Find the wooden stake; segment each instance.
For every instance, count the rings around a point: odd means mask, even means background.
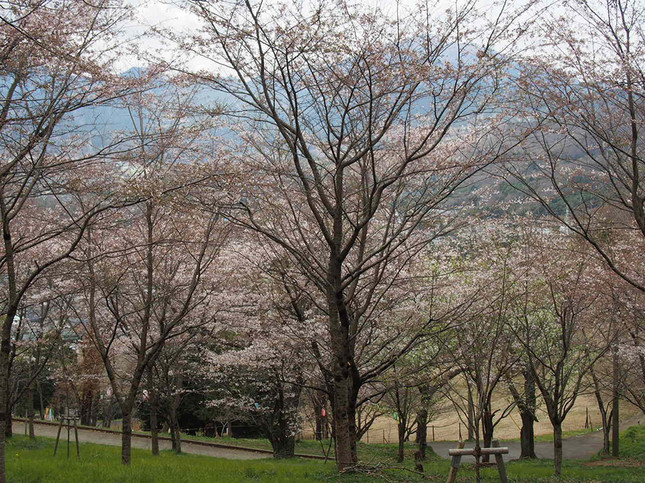
[[[57,434],[54,451],[54,456],[56,456],[57,449],[59,444],[60,436],[63,424],[63,419],[61,419],[60,424],[58,428]]]
[[[461,459],[461,455],[457,455],[452,457],[451,468],[448,476],[447,483],[455,483],[457,475],[460,465]],[[457,449],[463,449],[465,445],[465,441],[460,441]]]
[[[77,458],[80,459],[80,448],[78,434],[77,422],[75,418],[74,420],[74,426],[75,438],[76,444]]]
[[[495,454],[495,457],[500,477],[500,481],[503,483],[508,483],[505,467],[502,454]],[[499,441],[496,439],[492,441],[492,448],[499,448]]]

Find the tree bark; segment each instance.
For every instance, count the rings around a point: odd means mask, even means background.
[[[426,459],[427,441],[427,434],[428,412],[427,408],[421,408],[417,413],[416,422],[417,426],[416,437],[419,453],[419,455],[422,461]]]
[[[353,358],[352,343],[349,333],[351,323],[344,300],[342,290],[330,290],[328,297],[330,333],[334,360],[332,373],[334,388],[334,399],[333,412],[335,432],[337,468],[341,473],[357,465],[356,401],[358,390],[358,379]],[[330,287],[340,287],[341,273],[341,265],[330,260]]]
[[[558,424],[553,424],[554,446],[554,455],[555,475],[560,476],[562,472],[562,430],[561,423],[556,423]]]
[[[131,452],[132,430],[132,415],[129,409],[128,411],[123,411],[122,420],[122,449],[121,453],[122,459],[122,464],[127,465],[131,465]]]
[[[533,413],[526,411],[522,411],[520,414],[522,421],[522,425],[520,433],[521,452],[520,459],[536,459],[537,457],[535,453],[535,444],[534,425],[535,417]]]
[[[336,455],[338,470],[342,472],[356,465],[357,461],[356,452],[356,443],[355,422],[351,420],[354,416],[353,412],[350,409],[350,379],[348,373],[343,374],[341,369],[340,374],[335,375],[334,406],[333,412],[335,431]]]
[[[494,432],[493,414],[489,406],[482,414],[482,423],[483,445],[484,448],[491,448]],[[490,462],[490,455],[482,455],[482,461],[486,463]],[[490,403],[487,405],[490,406]]]
[[[406,419],[399,413],[399,420],[397,425],[398,435],[398,451],[397,462],[401,464],[404,460],[405,454],[405,443],[406,423]]]

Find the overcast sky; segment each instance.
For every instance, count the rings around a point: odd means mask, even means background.
[[[175,32],[191,32],[199,28],[200,24],[199,20],[186,9],[182,8],[180,0],[126,0],[128,4],[135,7],[135,20],[127,26],[127,34],[133,38],[142,36],[151,27],[168,28]],[[142,57],[127,56],[119,60],[118,69],[125,70],[146,64],[146,57],[159,54],[163,47],[161,42],[151,36],[146,36],[137,40],[141,47]],[[398,3],[394,0],[357,0],[370,8],[378,8],[386,15],[395,17]],[[439,11],[454,7],[455,3],[461,3],[465,0],[429,0],[436,4]],[[399,9],[403,13],[408,8],[416,4],[418,0],[398,0]],[[200,61],[196,60],[191,63],[190,67],[194,68],[202,66]],[[167,51],[164,55],[168,60],[173,54]],[[482,0],[486,2],[495,0]]]

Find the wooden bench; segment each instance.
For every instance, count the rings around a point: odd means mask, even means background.
[[[449,454],[452,458],[451,466],[447,481],[447,483],[454,483],[461,463],[462,456],[474,456],[477,460],[477,464],[479,464],[479,457],[483,455],[494,455],[500,477],[500,481],[503,483],[508,483],[506,472],[502,455],[510,453],[508,447],[499,447],[499,441],[493,440],[491,448],[464,448],[465,443],[463,441],[459,442],[459,447],[456,449],[450,449]]]

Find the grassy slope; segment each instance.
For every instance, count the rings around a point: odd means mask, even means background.
[[[244,461],[226,460],[194,455],[177,455],[167,452],[156,458],[143,450],[133,449],[133,466],[126,469],[119,464],[120,448],[89,444],[82,444],[80,462],[73,457],[67,460],[64,445],[57,457],[53,457],[53,440],[44,438],[32,442],[21,436],[15,436],[7,445],[7,466],[11,482],[174,482],[274,482],[329,481],[336,480],[333,463],[301,460],[275,461],[270,459]],[[556,480],[551,477],[553,470],[551,461],[523,462],[512,462],[508,464],[508,475],[511,481],[534,482],[564,481],[569,482],[645,482],[645,466],[640,466],[645,460],[645,427],[634,427],[625,432],[621,441],[623,454],[632,460],[612,461],[597,461],[590,463],[566,463],[564,469],[564,479]],[[371,445],[362,452],[363,464],[368,465],[396,466],[392,459],[395,449],[393,445]],[[449,461],[433,459],[425,464],[426,474],[436,481],[443,481],[448,472]],[[385,475],[388,481],[423,481],[413,473],[403,470],[386,470]],[[464,471],[460,471],[460,481],[473,481],[474,474],[470,465],[465,465]],[[496,469],[484,469],[485,481],[499,481]],[[342,481],[355,482],[371,481],[372,477],[361,476],[344,477]],[[412,444],[408,450],[408,469],[413,451]]]

